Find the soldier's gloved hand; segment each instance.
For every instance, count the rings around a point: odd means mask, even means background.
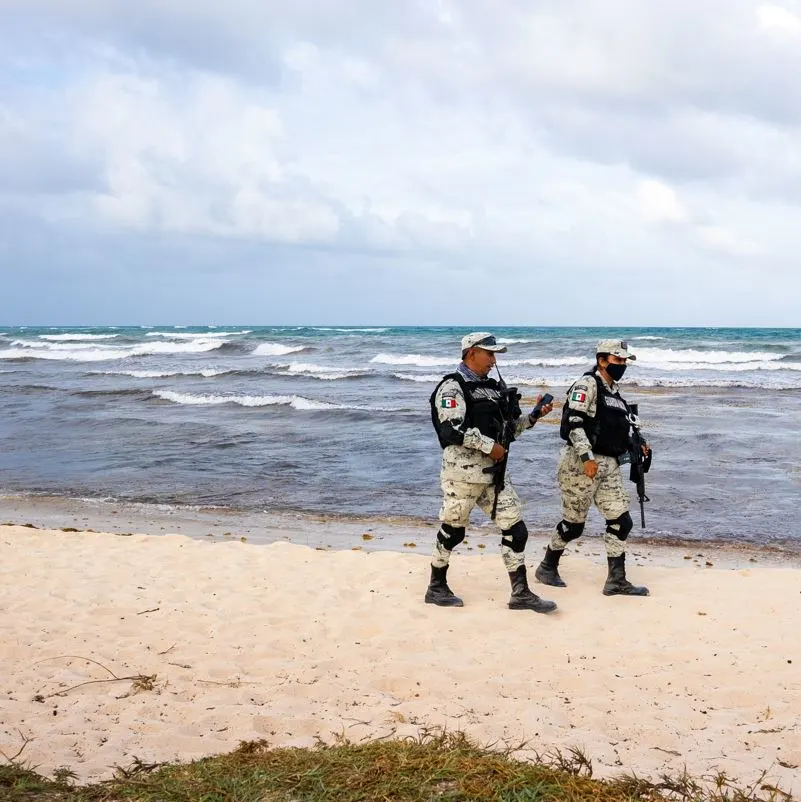
[[[598,465],[597,461],[593,460],[588,460],[583,463],[583,471],[585,476],[590,479],[594,479],[596,477],[598,469]]]
[[[501,461],[505,457],[507,452],[505,448],[499,444],[500,443],[495,442],[491,451],[489,454],[490,458],[497,462]]]

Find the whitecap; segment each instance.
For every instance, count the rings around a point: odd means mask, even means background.
[[[662,365],[666,363],[709,364],[771,361],[783,359],[784,354],[771,352],[718,351],[720,350],[704,351],[693,349],[673,349],[643,348],[636,351],[638,363],[642,363]]]
[[[306,346],[292,346],[275,343],[262,343],[256,347],[252,354],[259,356],[280,356],[298,352],[305,350]]]
[[[801,362],[774,361],[734,362],[719,363],[697,362],[653,362],[643,366],[647,368],[672,372],[693,371],[740,372],[765,371],[801,371]]]
[[[150,337],[159,337],[185,340],[211,338],[233,337],[250,333],[253,330],[244,330],[240,331],[219,331],[199,333],[176,332],[156,331],[147,332],[145,336]]]
[[[136,346],[131,346],[128,355],[133,356],[141,356],[159,354],[200,353],[218,349],[225,345],[224,341],[204,337],[191,340],[174,343],[158,341]]]
[[[420,374],[392,373],[394,377],[405,381],[409,381],[419,383],[438,383],[444,376],[437,374],[428,375]]]
[[[331,331],[348,333],[352,332],[381,333],[390,330],[386,327],[378,328],[371,327],[355,328],[333,327],[308,327],[314,331]]]
[[[43,343],[33,344],[20,342],[21,348],[13,348],[0,352],[0,359],[17,359],[21,358],[86,362],[117,360],[133,356],[143,356],[159,354],[202,353],[220,348],[225,342],[218,340],[198,340],[177,343],[159,342],[131,346],[115,345],[98,348],[89,343]]]
[[[94,350],[90,351],[38,351],[31,349],[18,348],[0,351],[0,359],[42,359],[49,360],[94,361],[102,361],[122,358],[128,354],[113,351]]]
[[[266,395],[262,396],[242,395],[243,396],[182,393],[166,390],[154,390],[153,395],[159,398],[181,405],[213,405],[234,404],[246,407],[255,407],[280,405],[291,406],[299,410],[314,410],[335,409],[339,408],[337,405],[293,395]]]
[[[498,360],[501,367],[508,366],[556,367],[582,365],[591,365],[593,361],[585,357],[565,357],[563,358],[539,358],[502,360]]]
[[[296,375],[325,380],[336,380],[345,379],[368,375],[365,371],[357,369],[339,369],[332,367],[300,362],[294,363],[280,363],[274,366],[284,371],[289,375]]]
[[[795,382],[783,381],[777,378],[765,376],[760,378],[712,379],[658,378],[646,379],[638,378],[630,384],[641,387],[694,388],[726,389],[731,388],[778,390],[796,390],[801,389],[801,379]]]
[[[183,393],[167,390],[153,390],[152,396],[181,405],[215,405],[234,404],[246,407],[281,406],[289,406],[300,411],[340,410],[345,411],[389,412],[410,411],[384,407],[375,407],[359,405],[342,405],[311,399],[296,395],[287,395],[243,396],[204,394]]]
[[[104,340],[117,338],[120,335],[114,334],[90,334],[92,333],[80,334],[64,333],[62,334],[40,335],[40,340],[53,341],[73,341],[77,342],[81,341]]]
[[[125,376],[144,379],[155,378],[166,378],[178,376],[199,376],[208,378],[227,374],[232,371],[217,369],[202,369],[193,371],[183,371],[177,370],[173,371],[159,370],[141,370],[119,371],[92,371],[93,374],[100,375]]]
[[[423,367],[440,366],[456,366],[458,361],[452,358],[432,357],[413,354],[400,355],[380,353],[371,359],[370,362],[379,364],[398,365],[414,365]]]

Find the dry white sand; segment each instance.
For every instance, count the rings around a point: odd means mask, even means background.
[[[685,769],[697,776],[723,771],[747,784],[762,774],[796,795],[801,789],[801,648],[798,644],[801,570],[778,563],[747,563],[747,558],[687,559],[687,549],[633,549],[642,557],[630,560],[629,577],[650,586],[651,598],[606,598],[599,593],[607,568],[596,544],[562,560],[567,589],[532,587],[560,604],[557,612],[548,616],[506,609],[509,590],[494,536],[486,538],[487,547],[453,557],[450,584],[466,600],[464,609],[442,609],[422,603],[429,570],[427,554],[317,550],[288,543],[205,542],[184,537],[71,533],[4,526],[0,530],[0,749],[6,756],[19,755],[46,773],[67,765],[84,781],[109,777],[115,765],[190,759],[230,750],[243,740],[265,739],[275,746],[308,745],[343,734],[353,741],[438,727],[463,730],[479,742],[529,742],[521,757],[556,748],[581,747],[592,760],[597,777],[629,771],[648,778]],[[530,574],[545,542],[533,537],[529,547]],[[126,677],[155,677],[152,687]]]

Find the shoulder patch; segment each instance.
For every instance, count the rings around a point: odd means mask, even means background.
[[[443,397],[441,400],[441,407],[448,409],[453,409],[457,407],[457,402],[454,396],[449,397]]]
[[[571,394],[570,400],[579,403],[585,402],[587,397],[586,392],[580,389],[575,389]]]

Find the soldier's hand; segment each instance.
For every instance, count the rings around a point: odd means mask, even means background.
[[[646,444],[642,444],[641,448],[643,455],[647,457],[651,452],[651,447]]]
[[[596,477],[598,469],[598,465],[597,461],[593,460],[588,460],[583,463],[583,471],[586,477],[590,479],[594,479]]]
[[[540,407],[540,412],[539,417],[543,417],[550,413],[553,409],[553,402],[548,403],[544,404]],[[539,394],[536,399],[535,404],[540,402],[544,395]]]
[[[505,448],[499,444],[500,443],[495,442],[491,451],[489,455],[491,459],[497,462],[502,460],[506,455],[507,452]]]

